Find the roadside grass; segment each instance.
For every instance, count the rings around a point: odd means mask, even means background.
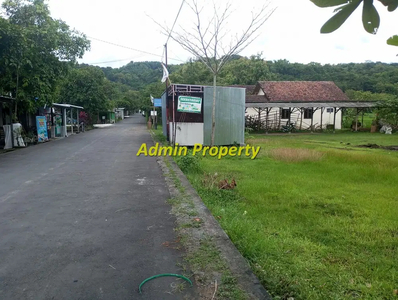
[[[229,157],[221,159],[206,157],[200,160],[200,168],[205,172],[187,171],[187,176],[205,203],[243,255],[250,263],[254,271],[274,299],[359,299],[398,299],[398,185],[398,152],[378,149],[356,148],[357,145],[373,143],[385,146],[398,144],[398,137],[393,134],[347,133],[301,135],[254,135],[247,143],[262,146],[259,156],[254,160],[242,157]],[[237,186],[235,190],[219,190],[216,181],[232,177],[236,178]],[[213,181],[210,185],[209,178]]]
[[[164,157],[163,162],[166,168],[165,177],[173,184],[174,188],[172,195],[174,196],[167,201],[172,207],[172,213],[177,217],[177,225],[175,229],[178,234],[180,243],[184,246],[186,253],[184,257],[184,262],[180,266],[185,276],[194,279],[198,287],[201,292],[200,299],[224,299],[245,300],[252,299],[247,294],[237,283],[237,279],[233,274],[224,258],[223,258],[212,237],[202,230],[203,222],[199,214],[193,201],[182,184],[168,159]],[[189,155],[184,158],[175,158],[175,161],[180,164],[180,168],[186,171],[197,172],[199,162],[198,158],[191,155],[192,151],[189,151]],[[156,142],[164,143],[166,139],[164,138],[160,125],[158,129],[150,131]],[[181,291],[185,288],[185,284],[179,284],[174,292]],[[176,244],[174,247],[180,247]]]

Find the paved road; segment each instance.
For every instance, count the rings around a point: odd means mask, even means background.
[[[138,292],[138,285],[146,278],[159,273],[181,273],[177,265],[181,259],[182,251],[161,245],[167,241],[176,241],[176,235],[173,229],[175,220],[166,201],[169,195],[163,176],[155,158],[136,156],[137,151],[142,143],[151,143],[151,139],[145,127],[143,116],[135,116],[106,129],[98,129],[59,140],[0,155],[0,299],[119,299],[184,299],[193,299],[194,289],[189,288],[180,293],[173,294],[173,287],[181,281],[171,278],[156,279],[145,284],[142,296]]]

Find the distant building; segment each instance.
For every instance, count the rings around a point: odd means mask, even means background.
[[[257,85],[245,86],[239,86],[246,88],[246,116],[251,116],[255,118],[260,118],[263,125],[267,130],[278,130],[283,126],[289,123],[294,123],[297,129],[325,129],[328,125],[336,129],[341,129],[342,117],[342,107],[355,107],[343,91],[332,82],[328,81],[260,81]]]
[[[121,118],[123,120],[125,116],[125,112],[124,114],[125,108],[115,108],[116,119]]]

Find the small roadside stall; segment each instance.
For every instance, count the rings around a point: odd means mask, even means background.
[[[99,115],[99,122],[102,124],[114,124],[116,121],[116,115],[114,111],[107,111],[105,112],[100,112]]]
[[[63,104],[53,103],[52,106],[54,109],[50,111],[51,136],[56,137],[68,137],[68,132],[67,127],[70,126],[71,134],[75,133],[73,127],[76,125],[77,129],[76,133],[80,133],[80,126],[79,117],[80,111],[84,109],[83,107],[69,104]],[[73,113],[75,108],[76,110],[76,114]],[[74,117],[74,114],[76,116],[76,120]]]
[[[125,116],[125,108],[115,108],[116,119],[117,118],[119,118],[123,120]]]

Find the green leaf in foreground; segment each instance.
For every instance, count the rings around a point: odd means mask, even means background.
[[[321,29],[321,33],[329,33],[333,32],[339,28],[355,10],[358,7],[362,0],[355,0],[342,7],[339,12],[334,15],[334,16],[325,23]]]
[[[387,44],[389,45],[398,46],[398,35],[395,35],[393,36],[387,40]]]
[[[380,25],[380,17],[376,9],[373,4],[373,0],[364,0],[363,12],[362,16],[362,20],[364,28],[367,32],[372,34],[376,34],[378,29]]]
[[[348,0],[311,0],[311,2],[312,2],[319,7],[330,7],[345,4],[349,2]]]

